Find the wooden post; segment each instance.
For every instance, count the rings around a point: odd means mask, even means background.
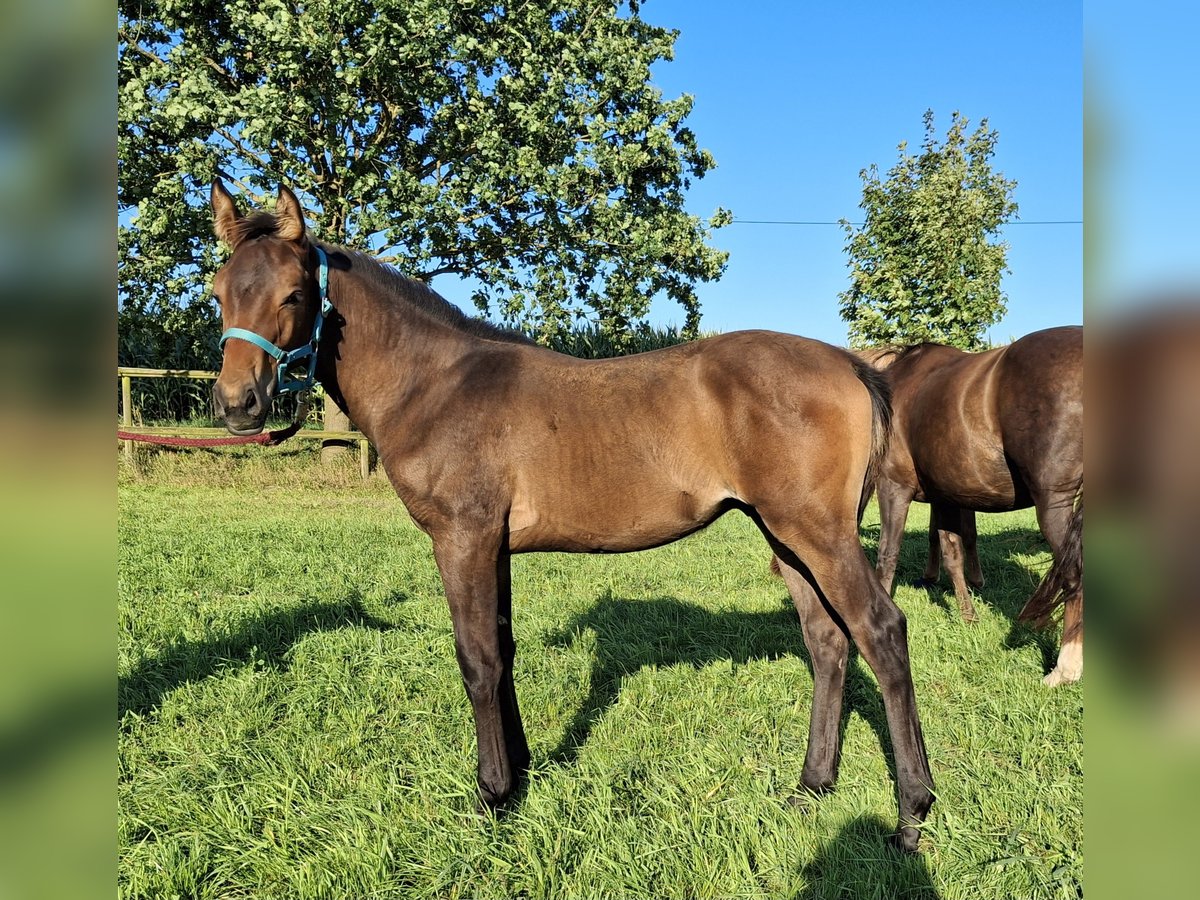
[[[121,377],[122,405],[122,423],[126,426],[132,426],[131,385],[131,378],[128,374]],[[134,454],[134,442],[130,440],[123,441],[125,457],[132,462]]]
[[[323,416],[323,428],[327,431],[339,431],[344,432],[350,430],[351,426],[350,420],[337,406],[327,393],[325,397]],[[352,443],[345,440],[327,439],[322,441],[322,447],[320,457],[323,464],[334,463],[346,453]]]
[[[360,473],[363,480],[367,479],[370,473],[369,444],[367,440],[363,439],[359,441],[359,453]]]

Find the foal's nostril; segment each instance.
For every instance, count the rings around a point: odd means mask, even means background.
[[[247,413],[253,413],[257,407],[258,403],[256,393],[252,390],[247,392],[244,403],[244,408]]]

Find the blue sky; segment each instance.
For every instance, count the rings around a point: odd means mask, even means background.
[[[679,29],[675,60],[655,66],[654,81],[668,97],[690,92],[696,99],[691,125],[701,145],[713,152],[719,167],[691,188],[688,209],[706,217],[721,205],[743,220],[859,221],[860,170],[875,162],[883,172],[895,162],[899,140],[918,146],[923,135],[922,113],[932,107],[940,135],[957,109],[975,125],[985,116],[1000,135],[994,166],[1016,181],[1021,220],[1082,220],[1082,16],[1077,2],[1006,2],[1001,4],[845,2],[841,4],[747,1],[734,7],[688,0],[644,0],[640,15],[653,24]],[[847,329],[838,315],[837,294],[848,285],[844,233],[839,227],[735,224],[715,233],[713,244],[732,253],[722,281],[699,286],[704,328],[723,331],[763,327],[844,343]],[[1082,225],[1028,225],[1007,226],[1010,272],[1003,281],[1010,312],[988,335],[996,343],[1048,326],[1082,322]],[[653,305],[654,324],[681,323],[682,311],[668,301]],[[469,306],[447,283],[438,285],[448,298]]]

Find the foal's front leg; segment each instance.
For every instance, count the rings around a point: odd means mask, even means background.
[[[510,761],[507,740],[512,734],[512,723],[505,729],[504,703],[509,698],[501,695],[512,685],[505,685],[505,658],[500,641],[498,565],[501,559],[500,540],[473,533],[455,532],[434,537],[434,551],[452,616],[457,657],[466,691],[472,705],[476,727],[478,756],[477,779],[481,803],[487,807],[497,807],[510,796],[515,786],[516,774]]]
[[[507,551],[500,553],[497,566],[498,588],[498,624],[499,646],[504,669],[499,692],[506,747],[514,779],[519,781],[528,769],[531,757],[523,727],[516,694],[513,673],[516,648],[512,625],[511,568],[511,557]]]

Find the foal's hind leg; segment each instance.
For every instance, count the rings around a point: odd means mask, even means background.
[[[834,620],[805,576],[783,560],[778,560],[780,571],[788,587],[801,622],[805,642],[812,662],[814,681],[814,691],[806,756],[801,780],[804,787],[815,794],[832,790],[837,778],[840,756],[840,728],[849,644],[846,634]]]
[[[886,593],[870,566],[855,533],[834,537],[811,524],[805,530],[790,525],[790,519],[762,515],[763,527],[782,562],[794,568],[805,564],[829,605],[846,626],[864,658],[875,673],[882,692],[896,761],[900,814],[896,842],[903,850],[916,851],[920,827],[933,803],[932,780],[919,719],[911,675],[905,616]]]

